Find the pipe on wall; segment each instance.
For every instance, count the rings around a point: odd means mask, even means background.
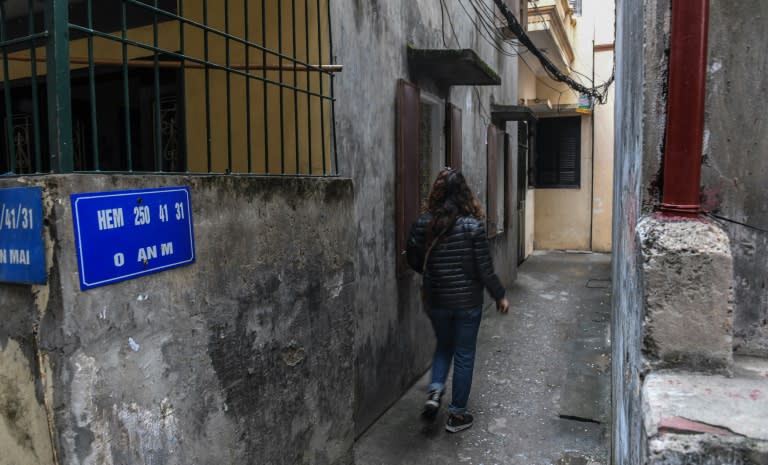
[[[709,0],[672,0],[671,38],[669,66],[668,106],[665,151],[663,161],[663,186],[661,210],[663,214],[678,216],[695,217],[701,212],[700,195],[701,166],[703,142],[709,4]]]

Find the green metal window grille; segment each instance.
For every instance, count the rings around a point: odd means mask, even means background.
[[[0,104],[3,126],[0,136],[0,174],[95,172],[235,173],[324,176],[337,174],[334,103],[334,74],[342,69],[333,63],[329,0],[0,0],[0,53],[2,57]]]

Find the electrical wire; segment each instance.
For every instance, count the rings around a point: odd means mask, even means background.
[[[709,212],[705,212],[705,215],[723,221],[742,226],[751,229],[764,233],[768,233],[768,230],[752,225],[735,220],[719,215]]]
[[[527,48],[533,55],[537,57],[548,76],[553,80],[564,83],[572,89],[595,99],[600,103],[605,103],[608,93],[608,89],[613,82],[615,75],[612,73],[611,77],[604,83],[598,86],[593,86],[589,88],[579,83],[558,69],[541,50],[537,48],[520,24],[515,16],[503,2],[502,0],[493,0],[497,7],[501,12],[505,19],[510,30],[517,38],[520,43]]]
[[[490,116],[483,104],[480,93],[476,86],[472,86],[474,92],[477,99],[479,110],[480,108],[479,115],[484,125],[487,125],[490,120]],[[441,16],[446,15],[451,28],[451,30],[458,47],[460,48],[461,46],[459,39],[454,27],[452,18],[445,2],[445,0],[440,0],[441,6]],[[443,19],[441,17],[441,32],[443,44],[447,49],[448,47],[445,38],[445,24]]]

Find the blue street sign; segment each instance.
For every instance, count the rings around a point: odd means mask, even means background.
[[[30,188],[16,188],[0,189],[0,282],[8,282],[30,284],[46,284],[45,255],[43,241],[42,189],[37,187]]]
[[[174,187],[136,190],[73,194],[71,198],[81,291],[190,264],[195,261],[195,252],[189,187]]]

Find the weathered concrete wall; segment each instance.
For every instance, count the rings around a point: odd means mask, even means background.
[[[646,281],[640,271],[636,234],[639,215],[652,213],[660,202],[661,158],[664,148],[664,131],[666,123],[666,94],[671,5],[669,0],[646,0],[642,2],[619,2],[617,36],[616,181],[614,227],[614,349],[613,353],[614,425],[613,450],[614,464],[655,463],[764,463],[764,446],[741,440],[737,445],[702,435],[676,445],[674,438],[665,443],[637,423],[645,414],[638,403],[642,396],[637,389],[642,379],[662,357],[653,342],[665,339],[666,348],[689,350],[677,341],[672,344],[675,321],[658,322],[654,315],[645,314],[644,296],[651,307],[660,303],[659,283],[671,306],[678,296],[663,290],[663,266],[654,271],[655,285]],[[758,109],[766,87],[765,58],[750,51],[765,48],[764,21],[767,5],[757,1],[735,4],[722,0],[711,0],[710,53],[702,192],[705,209],[764,229],[766,190],[756,181],[765,176],[765,139],[757,135],[766,120]],[[719,252],[704,264],[722,275],[709,284],[699,282],[698,294],[710,317],[711,332],[703,328],[699,358],[681,358],[669,352],[671,362],[698,371],[729,365],[730,346],[744,353],[763,354],[766,292],[762,287],[766,264],[760,257],[765,233],[723,222],[733,258],[734,280],[729,278],[727,263],[721,263]],[[698,246],[717,235],[719,245],[726,243],[720,232],[699,231],[696,238],[677,238],[681,254],[687,239]],[[732,315],[721,304],[728,299],[732,283],[735,290],[735,337],[730,345]],[[646,347],[649,365],[642,365],[640,331],[645,322]],[[718,306],[708,300],[707,291],[718,297]],[[680,296],[694,289],[680,286]],[[733,46],[743,40],[743,46]]]
[[[43,186],[52,245],[47,304],[31,301],[28,289],[2,285],[2,315],[25,348],[17,373],[34,363],[34,350],[29,347],[29,323],[41,312],[39,353],[50,358],[52,403],[47,411],[54,421],[56,446],[61,464],[249,464],[257,461],[272,464],[351,464],[353,436],[353,258],[354,243],[352,186],[350,180],[285,178],[74,175],[25,179]],[[84,292],[79,290],[69,194],[73,193],[161,186],[188,185],[191,189],[197,260],[193,265]],[[36,432],[23,448],[45,457],[44,434]],[[37,384],[41,375],[31,369]]]
[[[500,54],[482,39],[459,4],[448,2],[446,12],[441,17],[441,3],[428,0],[366,1],[333,2],[334,46],[337,62],[346,66],[335,82],[338,153],[342,172],[356,180],[354,215],[357,219],[356,293],[355,302],[356,430],[359,435],[428,368],[433,348],[432,330],[418,303],[418,277],[411,272],[398,277],[395,266],[399,251],[395,248],[396,169],[395,108],[397,79],[415,80],[407,68],[406,47],[409,43],[418,48],[471,48],[502,77],[503,83],[497,87],[452,87],[447,95],[441,94],[435,83],[424,80],[416,82],[422,89],[462,109],[463,149],[463,170],[471,186],[482,201],[486,198],[486,126],[490,121],[490,102],[513,104],[517,102],[516,60]],[[494,240],[495,264],[509,285],[516,266],[514,240],[498,238]],[[448,22],[448,14],[452,19],[456,37]]]
[[[722,222],[733,244],[735,280],[735,344],[737,352],[768,356],[768,261],[762,258],[768,255],[768,190],[765,185],[768,174],[768,120],[763,109],[768,105],[768,59],[763,51],[768,49],[768,36],[765,31],[768,14],[768,3],[760,0],[741,1],[736,4],[726,0],[712,0],[709,36],[709,70],[707,86],[705,148],[702,186],[706,209],[727,218],[762,229],[761,231],[734,223]]]
[[[722,226],[726,231],[733,246],[735,283],[735,320],[734,349],[741,354],[768,355],[768,288],[764,277],[768,275],[768,263],[755,258],[768,254],[768,192],[763,185],[768,171],[768,140],[763,136],[768,120],[759,109],[768,103],[768,59],[754,50],[765,50],[768,45],[764,19],[768,14],[768,3],[758,0],[735,3],[725,0],[710,0],[708,75],[706,101],[704,147],[702,171],[702,201],[705,210],[756,228],[723,221]],[[664,146],[664,131],[666,123],[666,95],[671,7],[670,0],[649,0],[645,2],[645,31],[643,37],[647,70],[644,91],[648,119],[643,129],[646,150],[643,159],[643,212],[651,212],[660,201],[661,157]]]
[[[643,23],[637,19],[643,18],[643,2],[618,1],[617,5],[616,58],[615,168],[614,175],[613,256],[612,267],[613,291],[611,340],[612,344],[612,465],[640,465],[642,426],[640,411],[641,336],[643,312],[643,285],[640,272],[639,253],[635,232],[639,218],[641,193],[644,115],[643,83],[646,70],[643,54]]]

